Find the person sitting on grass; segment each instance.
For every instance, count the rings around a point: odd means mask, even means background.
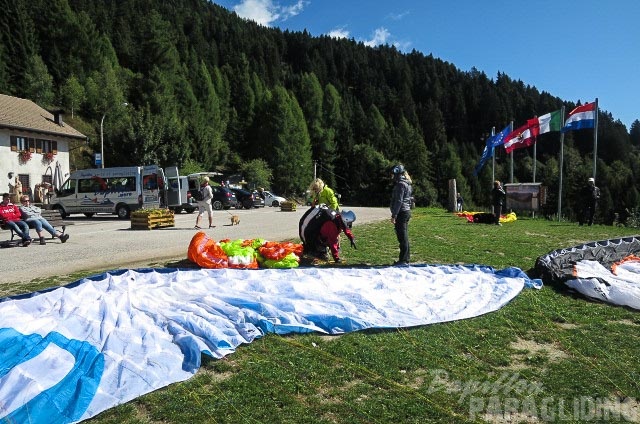
[[[29,246],[31,242],[31,238],[29,234],[29,228],[27,223],[21,220],[21,213],[18,207],[10,202],[10,193],[4,193],[2,196],[2,201],[0,204],[0,223],[2,226],[12,230],[22,239],[22,246],[25,247]]]
[[[27,224],[31,223],[34,227],[39,237],[40,245],[45,245],[46,243],[45,239],[42,234],[43,228],[54,237],[59,238],[63,244],[68,240],[69,236],[68,234],[59,234],[54,228],[41,214],[41,208],[30,204],[30,200],[28,196],[25,195],[21,197],[21,203],[20,210],[22,218]]]

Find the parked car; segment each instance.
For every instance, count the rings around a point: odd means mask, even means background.
[[[265,197],[264,196],[265,205],[276,207],[278,207],[281,203],[286,201],[286,199],[280,196],[278,196],[266,190],[262,192]]]
[[[235,195],[237,199],[238,203],[236,207],[239,208],[251,209],[252,208],[264,207],[265,205],[264,201],[257,193],[255,194],[249,191],[243,189],[229,188]]]
[[[213,193],[212,206],[214,210],[219,210],[223,209],[227,210],[233,207],[237,207],[238,201],[234,193],[229,189],[225,187],[217,186],[212,186]]]
[[[212,190],[213,196],[211,203],[214,210],[219,210],[223,209],[227,210],[233,207],[237,207],[238,201],[235,195],[232,191],[225,187],[219,186],[211,186]],[[199,190],[199,188],[191,188],[191,187],[196,185],[190,182],[190,197],[189,195],[190,200],[194,202],[193,204],[197,207],[197,203],[195,200],[195,192]]]
[[[256,208],[259,207],[265,207],[266,205],[264,199],[259,193],[257,190],[253,190],[252,195],[253,193],[254,199],[254,205]]]

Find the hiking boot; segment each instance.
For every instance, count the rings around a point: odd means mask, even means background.
[[[46,242],[44,237],[40,237],[39,240],[39,244],[42,245],[46,245]]]
[[[22,246],[24,247],[28,247],[31,243],[31,239],[27,239],[22,242]]]
[[[67,234],[62,234],[60,237],[61,243],[65,243],[69,238],[69,235]]]

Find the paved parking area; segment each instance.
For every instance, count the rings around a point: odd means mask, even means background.
[[[85,271],[142,267],[174,260],[186,259],[188,246],[195,232],[194,227],[197,213],[176,215],[175,227],[147,230],[131,230],[129,220],[120,220],[112,215],[97,215],[90,219],[78,214],[65,219],[72,224],[66,228],[70,238],[64,245],[58,240],[47,239],[47,245],[41,246],[37,242],[26,248],[20,247],[0,249],[0,283],[27,282],[34,279]],[[298,221],[307,208],[303,206],[292,212],[284,212],[277,208],[269,207],[247,210],[214,211],[214,229],[205,230],[214,240],[260,238],[276,241],[298,238]],[[388,208],[364,208],[347,206],[342,208],[352,210],[356,213],[355,226],[389,218]],[[229,220],[232,214],[240,216],[240,224],[232,227]],[[0,239],[5,240],[10,237],[9,231],[0,231]],[[201,225],[207,225],[206,213]],[[35,237],[35,231],[31,229],[31,235]]]

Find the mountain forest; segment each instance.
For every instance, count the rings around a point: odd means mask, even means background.
[[[260,26],[206,0],[0,0],[0,93],[29,99],[49,110],[65,110],[65,120],[89,137],[89,144],[73,152],[71,167],[91,167],[93,152],[100,152],[100,127],[102,121],[106,167],[157,163],[163,166],[178,165],[183,172],[218,171],[226,175],[241,173],[246,180],[288,196],[304,193],[315,173],[342,196],[344,204],[375,206],[389,205],[391,166],[402,162],[412,176],[417,205],[448,205],[450,178],[455,180],[468,208],[488,208],[493,171],[490,159],[477,176],[472,175],[492,128],[497,132],[513,121],[514,128],[535,116],[594,101],[590,99],[565,100],[502,73],[492,77],[477,69],[462,72],[455,65],[418,51],[402,52],[387,44],[372,48],[352,39],[339,39]],[[640,203],[640,121],[635,120],[629,130],[604,109],[598,115],[597,183],[602,193],[596,218],[599,223],[613,223],[615,215],[636,211]],[[593,129],[567,132],[564,139],[562,185],[562,216],[574,220],[579,209],[579,192],[593,172]],[[556,214],[559,188],[560,132],[541,134],[536,145],[536,181],[547,187],[546,216]],[[504,182],[533,182],[534,158],[532,146],[513,151],[513,181],[511,181],[511,157],[501,147],[495,149],[495,178]]]

